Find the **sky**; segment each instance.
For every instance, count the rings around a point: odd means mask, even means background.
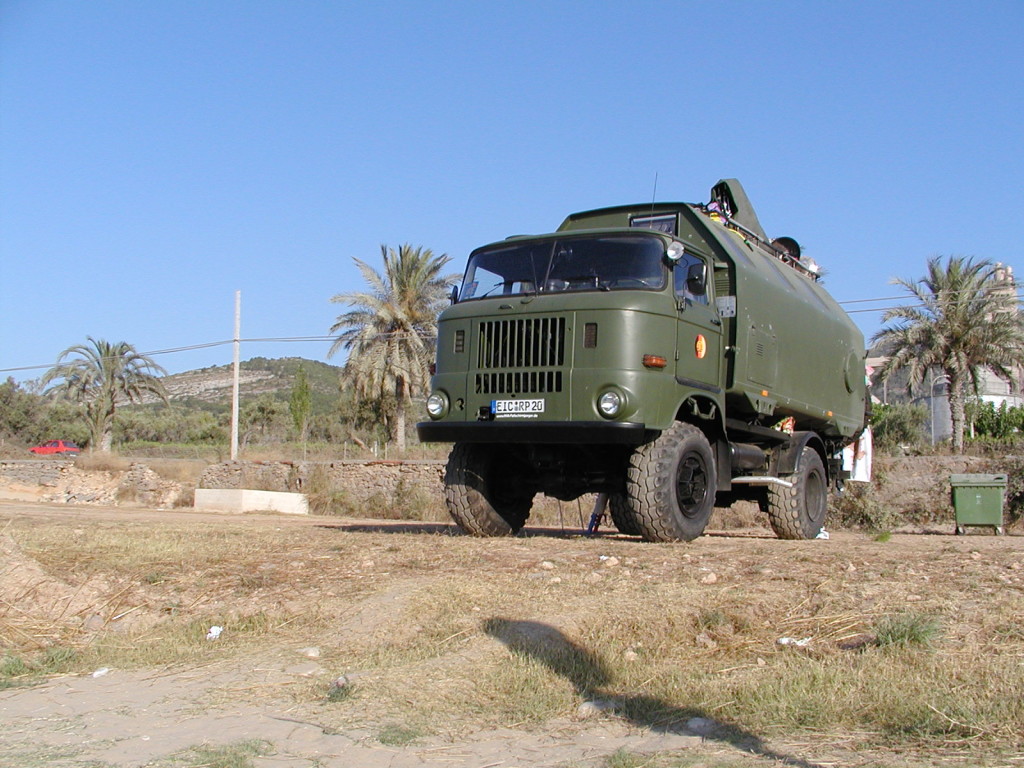
[[[928,257],[956,254],[1005,262],[1024,274],[1018,237],[1024,203],[1024,2],[721,0],[717,2],[419,2],[0,0],[0,378],[32,379],[88,336],[132,344],[172,372],[232,362],[231,344],[164,353],[233,338],[235,291],[241,291],[241,338],[318,338],[303,342],[242,342],[241,358],[299,356],[327,361],[329,327],[346,308],[330,297],[365,288],[353,259],[379,265],[381,244],[422,246],[452,256],[451,272],[461,272],[471,249],[513,234],[551,232],[570,212],[649,200],[704,202],[719,178],[740,178],[768,236],[793,236],[826,271],[826,286],[851,314],[867,337],[879,330],[884,299],[902,295],[890,279],[922,277]]]

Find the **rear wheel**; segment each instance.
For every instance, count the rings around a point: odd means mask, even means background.
[[[520,530],[528,518],[535,492],[515,469],[513,458],[498,446],[464,443],[456,443],[453,448],[448,460],[444,483],[447,508],[453,519],[466,533],[482,537],[512,535]]]
[[[822,529],[827,511],[827,497],[828,491],[827,478],[821,456],[810,446],[803,448],[794,473],[786,478],[793,483],[791,488],[775,485],[769,486],[767,509],[770,525],[780,539],[814,539]]]
[[[640,535],[647,541],[691,541],[702,534],[713,511],[717,484],[716,468],[711,447],[705,435],[695,425],[677,423],[652,442],[639,447],[631,456],[627,479],[627,497]]]

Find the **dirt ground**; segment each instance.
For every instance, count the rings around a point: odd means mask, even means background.
[[[972,611],[1024,609],[1024,536],[952,536],[947,529],[894,537],[881,544],[868,535],[834,533],[828,541],[781,542],[762,529],[715,531],[688,545],[653,545],[608,533],[586,539],[576,530],[533,530],[511,539],[482,540],[461,536],[445,525],[256,514],[232,516],[184,511],[77,507],[0,500],[0,637],[7,648],[50,634],[78,637],[159,632],[173,584],[175,604],[207,623],[257,606],[294,619],[293,627],[262,634],[258,642],[231,646],[210,642],[185,664],[107,667],[0,690],[0,766],[211,766],[182,757],[200,745],[226,745],[259,738],[267,748],[249,764],[263,768],[579,766],[831,766],[1018,765],[1021,758],[985,757],[959,742],[946,754],[894,754],[857,748],[856,734],[831,733],[719,736],[712,713],[687,711],[672,726],[602,711],[600,701],[527,726],[500,725],[471,711],[400,746],[379,737],[390,716],[368,702],[339,714],[323,698],[337,674],[360,675],[346,666],[344,649],[427,628],[408,625],[417,599],[469,588],[485,571],[519,578],[532,587],[543,581],[545,600],[534,604],[510,593],[502,621],[532,632],[574,635],[594,602],[667,579],[683,579],[710,604],[755,591],[771,604],[774,595],[840,596],[863,613],[904,606],[947,612],[951,585],[970,584]],[[105,536],[150,536],[192,533],[248,548],[244,567],[227,560],[189,574],[187,563],[162,563],[160,580],[147,562],[129,575],[99,566],[88,554],[102,548]],[[408,675],[406,700],[431,700],[422,686],[443,685],[445,664],[471,665],[503,639],[471,628],[472,641],[428,661],[432,676]],[[43,541],[50,535],[82,546],[58,566],[43,551],[27,552],[20,542]],[[781,610],[769,629],[779,636],[809,631],[798,613]],[[328,623],[302,629],[302,620],[326,614]],[[756,652],[768,658],[788,650],[769,646]],[[652,755],[651,762],[626,762],[623,755]]]

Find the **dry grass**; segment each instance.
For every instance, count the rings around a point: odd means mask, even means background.
[[[287,688],[255,686],[242,695],[256,699],[286,699],[289,710],[329,728],[366,727],[386,741],[430,734],[457,735],[488,727],[540,728],[572,716],[583,700],[613,701],[614,716],[641,728],[680,728],[693,716],[714,719],[719,741],[762,749],[767,740],[928,754],[938,761],[968,753],[999,757],[1024,747],[1024,635],[1018,630],[1024,591],[1024,558],[1014,538],[894,537],[883,545],[866,536],[841,535],[826,543],[710,535],[690,545],[651,545],[615,537],[590,539],[542,535],[492,541],[426,533],[381,533],[333,522],[321,526],[102,522],[80,527],[13,520],[6,529],[25,561],[35,564],[47,593],[77,596],[65,612],[26,608],[25,594],[0,593],[0,678],[15,682],[48,672],[165,665],[257,656],[262,659],[306,645],[320,647],[323,674]],[[328,683],[344,673],[352,682],[345,696],[329,697]],[[226,627],[221,641],[204,639],[211,624]],[[652,766],[686,765],[655,755]],[[83,615],[103,618],[87,628]]]
[[[195,485],[209,463],[201,459],[167,458],[147,458],[143,463],[163,479],[181,483]],[[95,472],[103,471],[112,472],[126,472],[138,459],[111,454],[95,453],[84,453],[75,460],[75,467],[80,470]]]

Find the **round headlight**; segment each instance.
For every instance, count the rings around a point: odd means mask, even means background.
[[[623,406],[623,398],[618,392],[612,391],[606,391],[600,395],[597,402],[598,410],[603,416],[611,418],[616,416],[621,410]]]
[[[437,419],[442,417],[446,412],[448,408],[448,402],[446,397],[440,393],[433,393],[428,398],[426,402],[427,411],[431,418]]]

